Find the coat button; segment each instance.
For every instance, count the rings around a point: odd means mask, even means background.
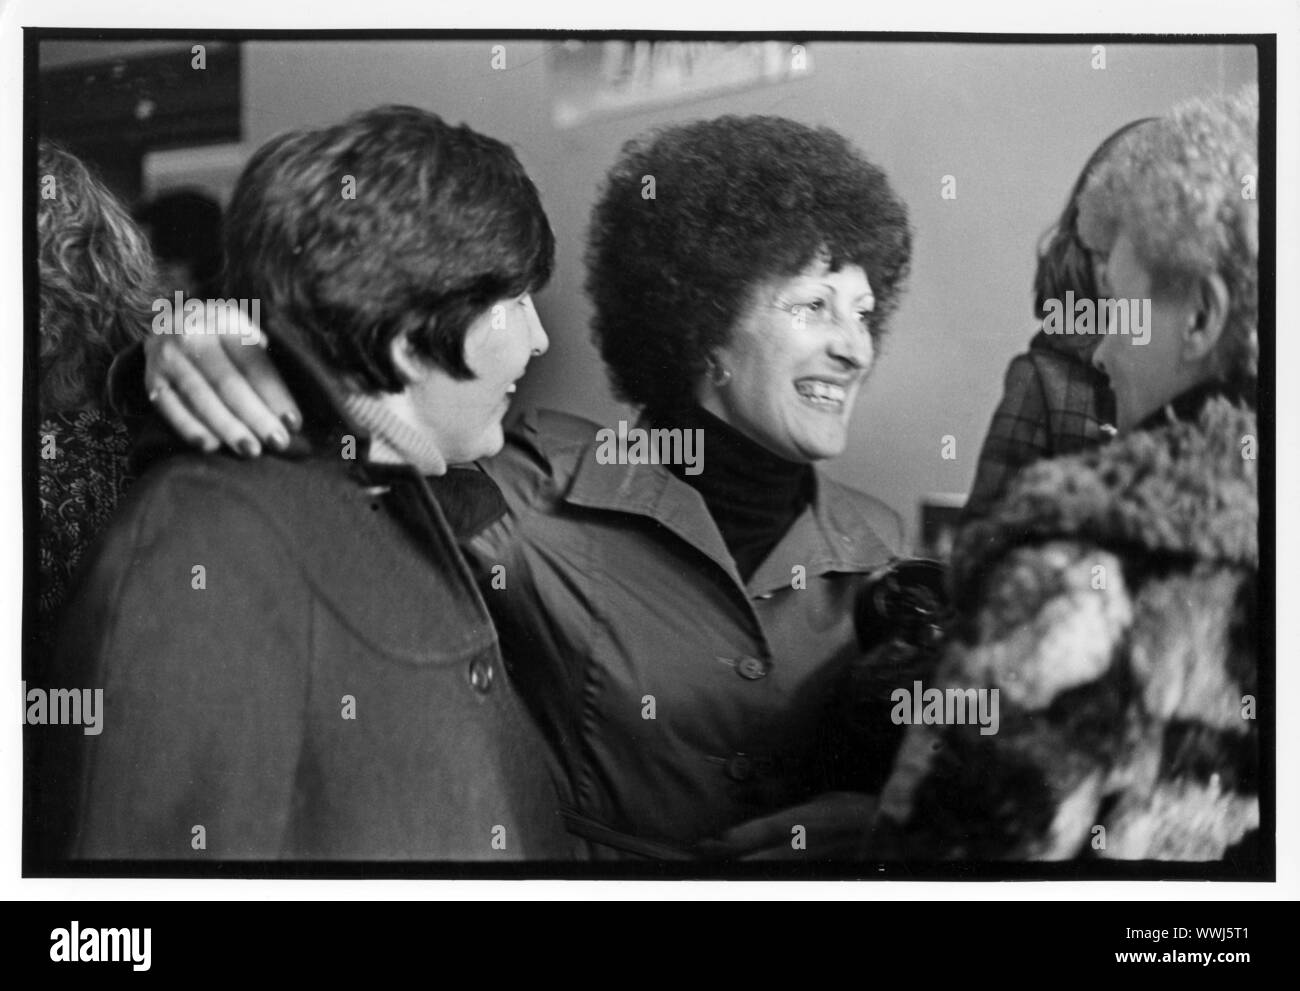
[[[472,687],[481,694],[485,694],[490,690],[494,675],[494,669],[490,661],[482,658],[475,658],[469,665],[469,679]]]
[[[746,656],[739,659],[736,663],[736,670],[739,675],[747,680],[758,680],[764,678],[768,673],[771,666],[769,662],[754,656]]]
[[[737,753],[730,758],[726,765],[726,773],[732,780],[740,782],[747,781],[754,773],[754,764],[750,757],[742,753]]]

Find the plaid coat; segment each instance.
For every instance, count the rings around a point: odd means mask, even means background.
[[[1084,338],[1082,347],[1078,337],[1045,334],[1041,329],[1033,338],[1028,351],[1014,358],[1007,369],[1003,394],[982,447],[974,483],[964,511],[965,519],[986,515],[1011,480],[1024,467],[1038,460],[1083,451],[1104,439],[1104,427],[1113,421],[1113,398],[1104,375],[1089,363],[1096,338]]]

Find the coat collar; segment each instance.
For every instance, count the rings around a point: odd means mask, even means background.
[[[808,577],[833,572],[866,573],[879,567],[892,556],[888,546],[853,507],[840,485],[815,472],[814,494],[809,503],[746,584],[741,578],[719,530],[699,492],[660,464],[603,464],[597,460],[598,444],[593,436],[581,449],[573,479],[562,496],[567,503],[585,508],[651,518],[711,560],[749,595],[764,595],[790,586],[794,565],[804,566]],[[650,426],[643,417],[636,426]]]

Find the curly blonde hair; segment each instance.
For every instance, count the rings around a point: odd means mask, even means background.
[[[39,254],[39,385],[41,415],[102,404],[108,367],[117,351],[147,334],[157,290],[155,265],[147,240],[111,192],[71,153],[43,141],[38,153],[37,231]]]
[[[1182,286],[1216,273],[1226,281],[1230,300],[1225,330],[1215,356],[1217,376],[1253,397],[1258,373],[1258,202],[1255,191],[1258,181],[1258,88],[1250,85],[1234,96],[1219,96],[1185,102],[1168,115],[1128,133],[1091,177],[1080,199],[1079,231],[1086,244],[1095,251],[1108,252],[1122,230],[1130,236],[1141,261],[1159,286]]]

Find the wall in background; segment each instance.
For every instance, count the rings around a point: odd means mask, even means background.
[[[918,499],[929,492],[965,492],[1010,359],[1025,347],[1033,329],[1030,294],[1037,240],[1060,210],[1079,170],[1097,144],[1115,128],[1136,117],[1158,115],[1185,97],[1236,88],[1255,79],[1255,55],[1251,47],[1106,45],[1106,69],[1094,69],[1091,45],[1003,45],[813,42],[814,72],[803,79],[562,130],[552,128],[545,67],[549,42],[506,42],[506,69],[492,69],[492,40],[470,42],[251,42],[244,52],[244,139],[252,147],[283,129],[327,123],[382,102],[406,102],[425,107],[511,143],[538,184],[560,241],[556,277],[537,301],[553,345],[527,378],[522,399],[612,422],[628,412],[611,398],[588,332],[589,308],[582,294],[582,235],[601,177],[627,138],[656,124],[724,113],[772,113],[839,128],[885,169],[911,209],[916,238],[911,288],[894,321],[894,329],[858,409],[848,451],[827,469],[833,476],[876,495],[899,510],[915,534]],[[940,198],[944,175],[956,176],[957,199]],[[956,437],[957,459],[940,458],[943,436]]]

